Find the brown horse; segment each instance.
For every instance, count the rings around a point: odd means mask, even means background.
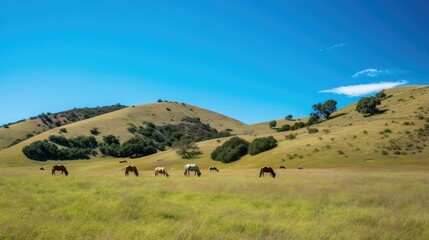
[[[276,175],[276,174],[272,168],[271,167],[263,166],[265,167],[261,167],[259,177],[264,176],[265,171],[266,172],[270,173],[270,174],[274,179]]]
[[[65,166],[61,165],[54,165],[52,169],[52,175],[55,175],[55,171],[61,171],[61,175],[62,174],[64,173],[67,177],[68,173],[68,172]]]
[[[298,166],[297,170],[298,169],[299,170],[303,170],[304,168],[302,166]]]
[[[163,176],[169,177],[169,175],[166,169],[164,168],[166,167],[156,167],[155,170],[154,175],[157,176],[159,174]]]
[[[129,174],[129,172],[133,172],[136,177],[139,175],[138,171],[136,166],[134,166],[128,165],[125,170],[125,176],[128,176]]]
[[[286,169],[286,167],[285,166],[281,166],[278,168],[282,169]]]

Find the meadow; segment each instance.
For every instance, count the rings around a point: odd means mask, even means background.
[[[51,176],[50,169],[41,171],[34,167],[0,167],[0,239],[429,239],[429,173],[427,168],[411,167],[407,168],[351,169],[341,168],[296,170],[296,169],[277,170],[276,178],[267,177],[258,178],[258,169],[223,169],[217,173],[202,169],[202,177],[184,177],[181,169],[172,170],[170,178],[154,177],[152,171],[140,169],[140,177],[124,177],[122,169],[116,169],[109,172],[71,165],[69,176]]]

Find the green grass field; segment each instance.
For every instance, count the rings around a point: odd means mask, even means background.
[[[277,170],[277,178],[258,178],[258,169],[223,170],[219,173],[204,171],[202,177],[184,177],[182,170],[172,170],[170,178],[154,177],[152,171],[140,170],[140,177],[124,177],[121,169],[110,172],[92,170],[82,165],[69,166],[70,176],[51,176],[50,169],[41,171],[34,167],[0,167],[0,239],[429,239],[429,172],[426,168],[356,169],[305,169],[301,171],[295,169]]]

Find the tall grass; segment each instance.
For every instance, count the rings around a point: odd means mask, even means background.
[[[45,172],[19,177],[0,177],[0,239],[429,239],[429,180],[427,172],[416,170],[370,170],[332,170],[279,170],[276,178],[258,178],[258,170],[228,170],[217,173],[203,172],[203,176],[186,178],[181,171],[173,171],[170,178],[154,178],[150,172],[143,172],[140,177],[105,176],[84,174],[54,177]]]

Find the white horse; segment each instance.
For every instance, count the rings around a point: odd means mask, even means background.
[[[190,171],[194,171],[195,172],[194,176],[195,175],[201,176],[201,173],[199,168],[198,165],[194,164],[187,164],[184,166],[185,170],[184,175],[189,177],[190,175]]]
[[[155,171],[154,173],[156,177],[158,174],[159,174],[163,176],[169,177],[169,175],[166,169],[164,168],[166,167],[157,167],[156,166]]]

